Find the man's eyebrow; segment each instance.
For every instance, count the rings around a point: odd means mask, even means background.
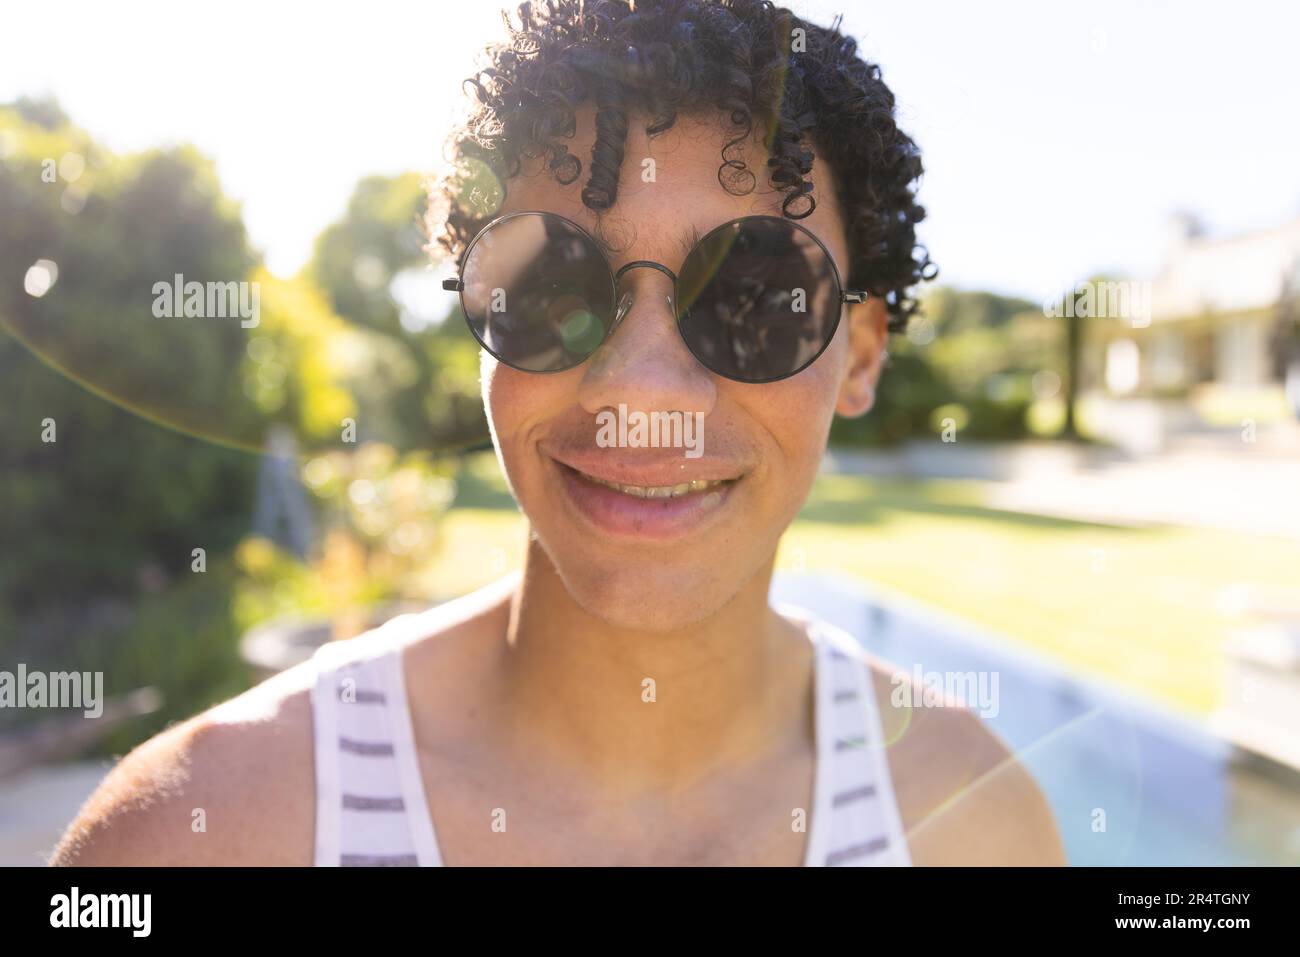
[[[680,237],[677,245],[678,251],[682,254],[683,258],[689,254],[694,247],[698,245],[701,240],[701,235],[697,227],[693,224],[691,224],[688,231],[684,236]]]

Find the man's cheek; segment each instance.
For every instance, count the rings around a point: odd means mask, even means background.
[[[527,489],[538,481],[529,473],[536,470],[528,465],[526,452],[526,440],[528,433],[527,413],[528,405],[520,383],[511,381],[513,371],[492,360],[481,365],[484,407],[500,467],[510,492],[521,505],[531,496]]]
[[[536,384],[528,381],[528,374],[513,370],[493,360],[490,366],[486,362],[481,366],[484,407],[494,434],[500,445],[515,444],[527,432],[529,411],[541,403]]]
[[[762,387],[772,389],[766,419],[773,423],[773,433],[781,437],[781,444],[795,461],[802,461],[810,455],[817,456],[825,442],[825,434],[829,428],[837,398],[836,383],[832,376],[822,373],[799,381],[789,380],[789,384],[779,383]]]

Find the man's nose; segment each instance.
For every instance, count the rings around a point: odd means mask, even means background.
[[[625,403],[631,411],[701,413],[708,415],[717,399],[713,376],[691,355],[678,331],[673,299],[674,283],[664,271],[639,264],[620,274],[615,330],[587,364],[579,391],[579,402],[590,414]]]

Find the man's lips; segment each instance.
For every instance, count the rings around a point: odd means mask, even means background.
[[[676,449],[671,456],[630,453],[626,450],[602,450],[595,452],[580,450],[553,452],[541,450],[560,464],[602,483],[650,488],[668,488],[694,482],[714,483],[735,481],[749,471],[739,463],[717,458],[684,459]]]
[[[587,522],[616,537],[656,540],[678,539],[712,521],[731,500],[736,486],[743,480],[744,470],[726,463],[624,457],[605,453],[600,456],[566,455],[566,459],[578,459],[585,468],[552,456],[566,499]]]

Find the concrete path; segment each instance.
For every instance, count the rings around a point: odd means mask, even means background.
[[[16,776],[0,779],[0,866],[44,866],[48,856],[67,826],[112,765],[106,761],[77,763],[39,767]]]

